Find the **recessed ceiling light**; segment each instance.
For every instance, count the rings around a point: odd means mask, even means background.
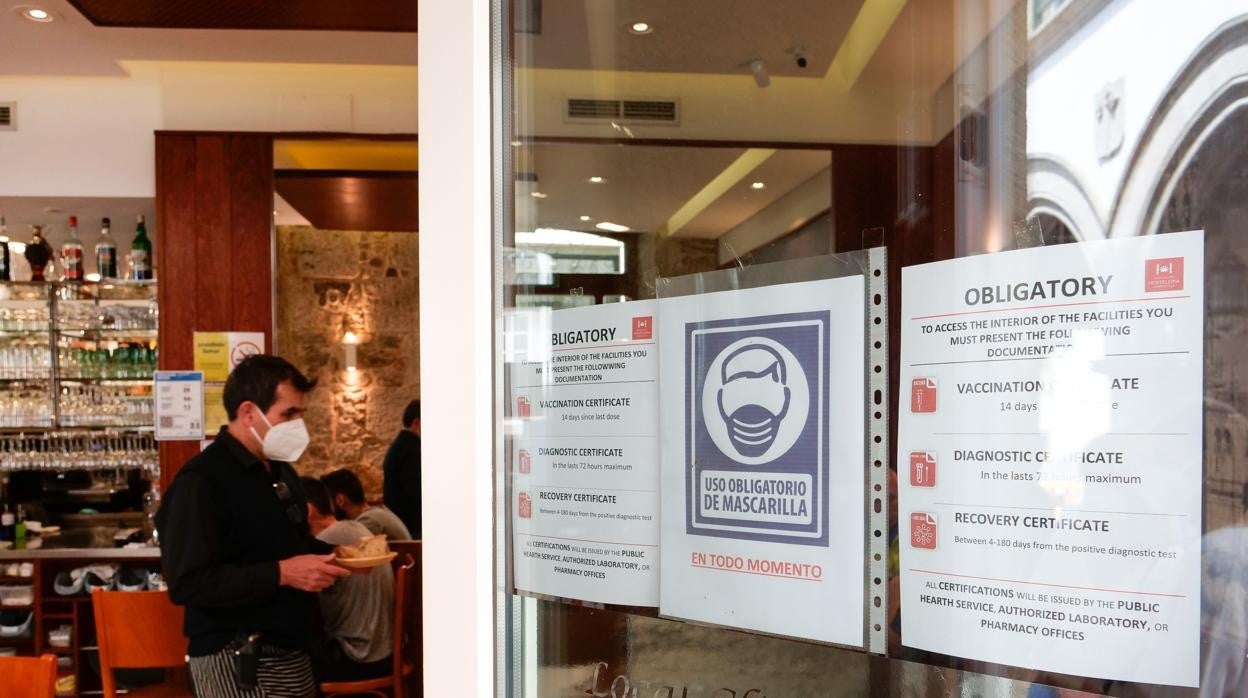
[[[589,178],[589,182],[597,184],[597,183],[601,183],[606,182],[604,178],[600,176],[592,176]]]
[[[630,32],[637,35],[645,35],[653,32],[653,26],[646,22],[641,21],[633,23],[630,27]]]
[[[547,195],[545,193],[538,191],[534,191],[529,194],[534,198],[541,199],[547,198]]]
[[[618,233],[629,232],[630,228],[626,226],[605,221],[596,224],[596,228],[601,230]]]
[[[755,190],[762,190],[766,188],[765,182],[760,181],[756,181],[751,184],[751,188]]]
[[[523,144],[523,142],[519,140],[513,140],[509,143],[514,147],[521,147]]]
[[[25,18],[31,21],[43,23],[52,22],[54,18],[48,11],[38,7],[28,6],[20,9],[21,15]]]
[[[592,220],[591,216],[586,215],[582,215],[579,217],[582,222],[587,222]]]

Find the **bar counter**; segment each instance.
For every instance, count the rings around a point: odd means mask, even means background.
[[[26,549],[6,548],[0,551],[0,561],[9,560],[15,561],[25,559],[31,560],[42,559],[70,560],[81,559],[85,561],[100,560],[159,560],[161,550],[157,547],[125,548],[115,546],[114,537],[120,528],[113,526],[94,526],[90,527],[65,529],[53,535],[37,536],[28,539]],[[29,547],[32,541],[37,541],[37,547]]]

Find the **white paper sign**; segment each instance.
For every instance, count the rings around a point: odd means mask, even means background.
[[[157,440],[202,440],[204,436],[204,391],[203,372],[156,371],[154,379],[154,400],[155,434]]]
[[[999,253],[904,268],[898,458],[902,639],[904,645],[949,655],[1067,674],[1160,684],[1197,686],[1199,663],[1202,454],[1203,232],[1190,232]]]
[[[854,646],[863,645],[864,539],[864,279],[852,277],[661,300],[659,322],[662,419],[662,546],[661,611],[664,615]]]
[[[643,606],[658,605],[658,451],[657,358],[653,300],[531,313],[550,318],[550,324],[530,323],[528,339],[512,370],[511,409],[515,425],[511,448],[514,573],[516,589],[595,602]]]

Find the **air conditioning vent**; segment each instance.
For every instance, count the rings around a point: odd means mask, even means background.
[[[679,123],[679,111],[678,102],[674,100],[641,99],[629,100],[578,98],[568,98],[566,106],[566,122],[611,122],[624,124],[635,123],[674,125]]]
[[[0,130],[16,130],[16,102],[0,102]]]
[[[630,100],[622,102],[622,117],[626,120],[663,122],[675,122],[677,118],[676,109],[676,103],[672,101],[635,101]]]

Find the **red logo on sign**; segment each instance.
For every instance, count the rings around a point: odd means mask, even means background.
[[[1146,260],[1145,287],[1145,292],[1176,291],[1182,290],[1184,285],[1184,257],[1164,258]]]
[[[518,496],[518,512],[520,518],[532,518],[532,503],[529,494],[522,492]]]
[[[261,353],[261,349],[254,342],[244,341],[238,343],[231,351],[231,366],[235,367],[249,356]]]
[[[910,485],[916,487],[934,487],[936,483],[937,471],[936,455],[930,452],[920,451],[913,451],[910,455]]]
[[[531,415],[531,401],[525,396],[519,396],[517,399],[517,416],[522,419],[528,419]]]
[[[651,316],[632,317],[632,340],[649,339],[653,338],[653,328]]]
[[[520,473],[525,474],[530,473],[531,469],[531,458],[529,452],[523,448],[518,451],[518,469]]]
[[[910,514],[911,536],[911,544],[913,548],[933,550],[937,548],[937,521],[933,514],[919,512]]]
[[[912,379],[911,413],[935,413],[937,405],[937,384],[934,378],[921,377]]]

